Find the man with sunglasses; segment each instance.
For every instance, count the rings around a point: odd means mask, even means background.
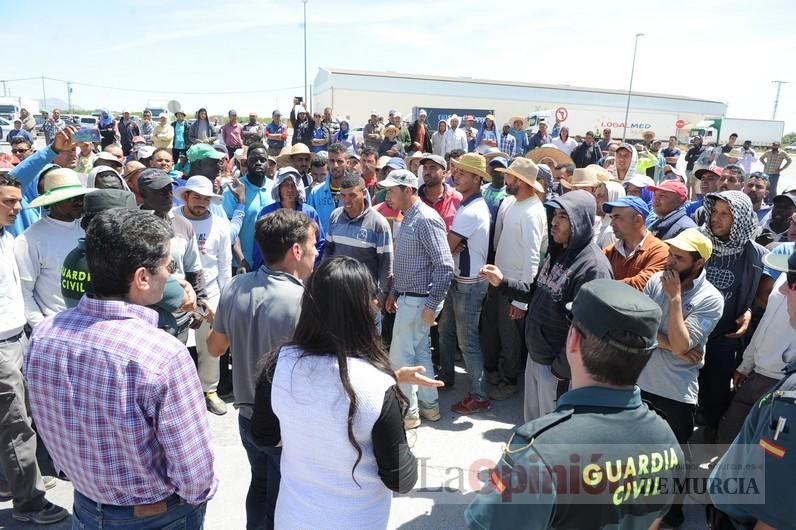
[[[21,135],[19,135],[10,140],[11,146],[11,153],[21,161],[23,161],[34,153],[34,150],[32,149],[33,141]]]
[[[796,519],[796,506],[792,501],[794,493],[792,474],[796,452],[796,438],[792,435],[796,421],[796,349],[792,347],[780,354],[784,367],[777,374],[782,380],[771,388],[765,391],[760,399],[752,406],[740,432],[726,452],[713,469],[710,478],[712,484],[716,479],[720,484],[730,480],[750,482],[754,478],[759,492],[765,492],[765,496],[745,495],[741,498],[726,491],[711,491],[711,498],[716,508],[730,516],[737,527],[752,528],[762,530],[791,527]],[[796,336],[796,252],[792,252],[789,256],[772,253],[765,256],[764,261],[768,267],[784,273],[775,284],[775,291],[783,297],[779,310],[783,315],[783,321],[779,331],[783,336]],[[751,381],[751,376],[741,388],[740,394]]]

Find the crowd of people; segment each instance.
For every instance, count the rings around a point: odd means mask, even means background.
[[[347,119],[336,119],[331,108],[311,113],[297,101],[286,122],[277,109],[266,125],[252,112],[244,125],[232,109],[224,126],[211,124],[203,107],[189,123],[184,112],[135,119],[100,109],[98,143],[79,142],[55,109],[44,125],[44,146],[37,149],[31,134],[9,134],[11,154],[0,159],[0,380],[1,396],[0,497],[13,500],[13,518],[44,525],[69,516],[44,495],[56,480],[41,475],[36,444],[74,487],[74,528],[161,528],[180,520],[188,528],[199,528],[218,486],[206,413],[227,414],[226,393],[231,392],[252,476],[246,499],[247,528],[386,527],[393,492],[408,493],[417,481],[417,462],[407,444],[406,432],[442,419],[438,396],[466,379],[455,377],[458,358],[467,372],[467,395],[450,408],[454,415],[482,414],[522,391],[525,425],[518,428],[482,491],[464,513],[473,529],[517,524],[521,516],[531,528],[681,526],[683,494],[660,493],[652,500],[612,504],[608,491],[600,503],[578,507],[547,470],[558,496],[532,490],[512,501],[503,494],[524,467],[566,460],[560,444],[633,443],[668,457],[658,480],[681,478],[696,424],[718,457],[736,439],[721,461],[745,461],[737,443],[759,444],[771,458],[782,459],[789,442],[787,399],[772,399],[772,390],[796,387],[796,187],[778,189],[779,176],[792,161],[776,142],[760,158],[764,171],[751,171],[758,159],[750,143],[705,147],[697,137],[682,152],[676,138],[657,139],[652,131],[636,144],[612,139],[610,129],[574,135],[562,124],[528,133],[526,119],[513,116],[500,127],[491,114],[476,129],[472,116],[452,116],[432,130],[422,109],[410,124],[393,110],[384,119],[374,110],[359,143]],[[790,503],[736,505],[716,494],[712,516],[759,528],[792,526],[795,514]],[[785,498],[792,490],[773,469],[767,476],[768,495]],[[761,407],[780,413],[776,436],[758,426],[770,420]],[[624,458],[621,448],[611,448],[601,459]]]

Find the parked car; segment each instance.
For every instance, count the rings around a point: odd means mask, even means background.
[[[1,129],[0,137],[0,141],[4,141],[6,136],[10,130],[14,128],[14,123],[5,118],[0,118],[0,131]]]
[[[79,116],[79,126],[82,128],[97,128],[98,126],[99,118],[94,116],[89,116],[83,115],[85,116]]]
[[[34,118],[36,123],[34,131],[35,131],[35,134],[39,135],[43,135],[43,128],[45,120],[44,119],[41,115],[35,115]]]
[[[793,143],[785,147],[785,151],[792,152],[796,152],[796,142]]]

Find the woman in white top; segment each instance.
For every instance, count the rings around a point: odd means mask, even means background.
[[[416,460],[407,446],[403,423],[404,398],[396,385],[396,377],[375,328],[374,317],[377,308],[375,284],[366,266],[349,257],[335,257],[322,263],[307,282],[302,300],[300,316],[292,342],[282,347],[264,368],[258,381],[251,430],[257,443],[264,446],[282,445],[280,486],[275,515],[275,528],[386,528],[389,519],[392,491],[409,492],[417,480]]]
[[[438,123],[438,130],[433,133],[431,137],[432,153],[439,156],[445,156],[445,138],[448,126],[447,122],[441,119]]]
[[[577,142],[569,136],[569,128],[565,126],[560,128],[559,137],[553,138],[552,142],[556,147],[570,157],[572,152],[577,146]]]

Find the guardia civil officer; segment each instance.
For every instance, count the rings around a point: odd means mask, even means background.
[[[560,397],[555,411],[523,425],[515,431],[485,486],[464,513],[470,528],[584,529],[588,528],[647,529],[658,524],[671,505],[674,479],[682,481],[684,457],[676,438],[666,422],[641,401],[640,390],[635,383],[655,347],[661,311],[651,299],[622,282],[600,279],[585,283],[568,309],[572,312],[572,322],[566,344],[566,355],[572,371],[571,390]]]
[[[796,462],[796,353],[784,352],[783,359],[787,364],[784,370],[785,376],[772,390],[764,394],[752,408],[741,431],[712,471],[710,478],[712,484],[724,485],[721,489],[710,488],[711,498],[715,506],[730,517],[737,528],[761,530],[796,528],[796,507],[793,502],[795,491],[793,472]],[[786,298],[791,333],[796,332],[796,251],[789,255],[770,253],[762,259],[769,268],[784,272],[773,287],[779,290]]]

